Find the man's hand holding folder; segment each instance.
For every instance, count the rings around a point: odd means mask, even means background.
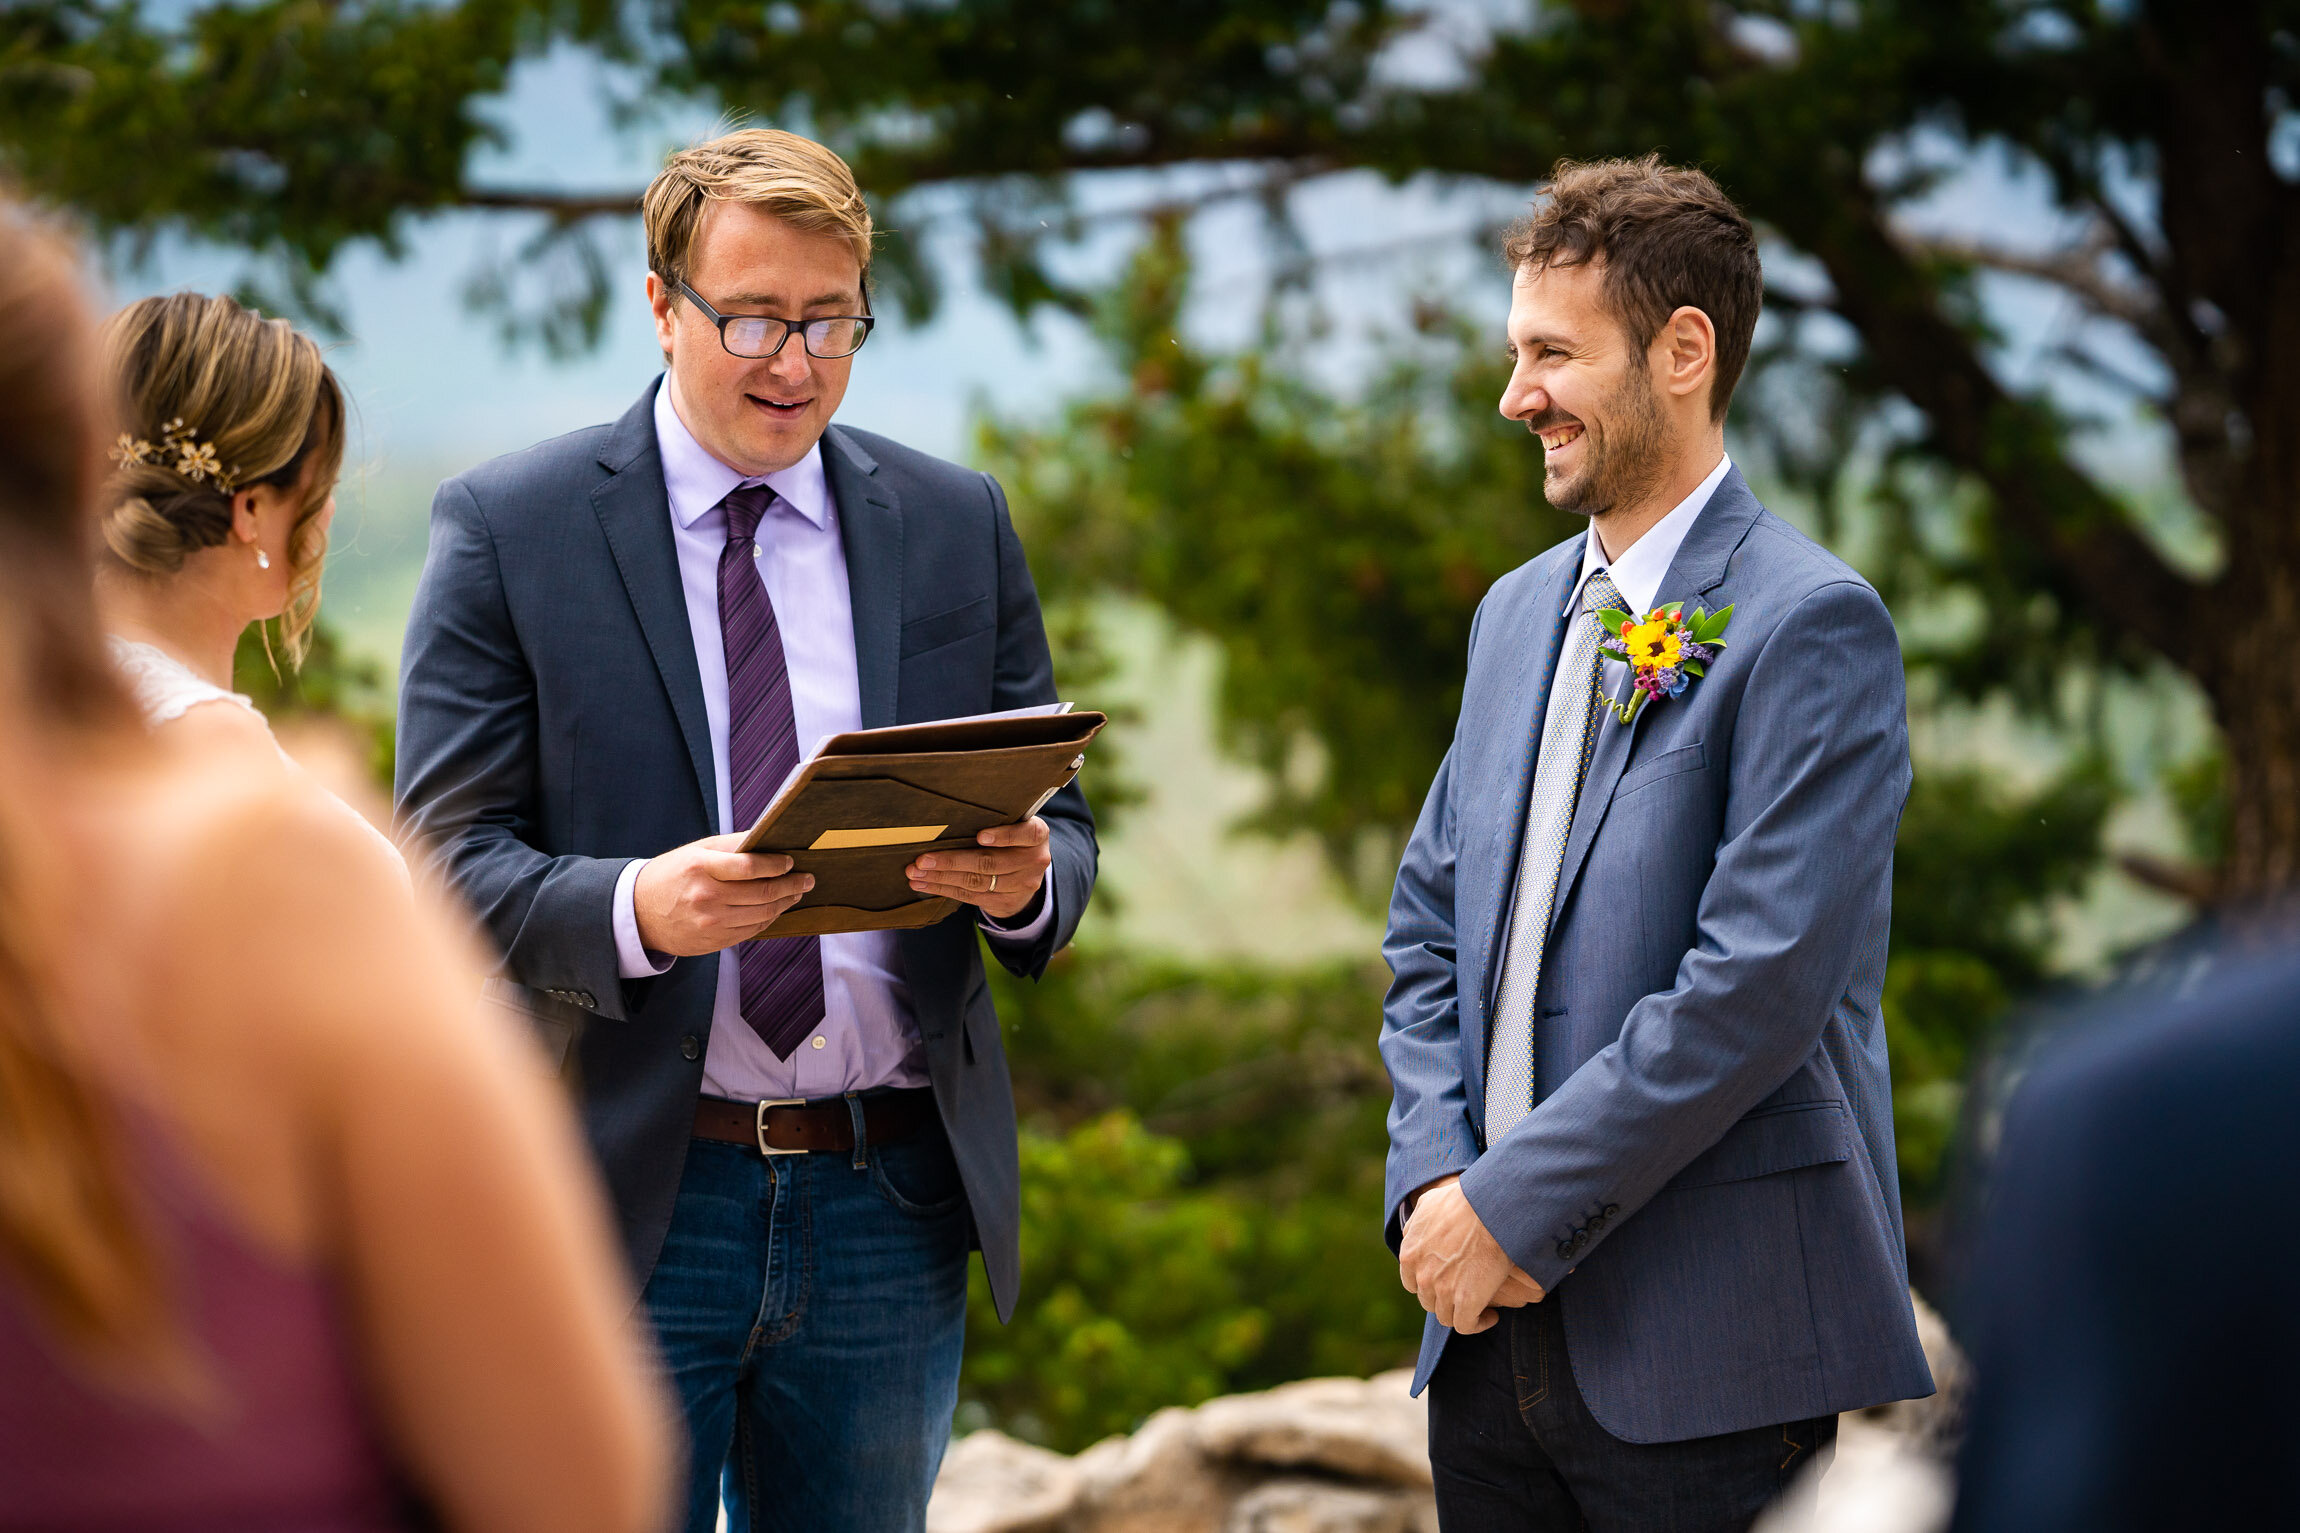
[[[922,855],[904,870],[912,889],[924,896],[948,898],[976,906],[996,920],[1011,921],[1035,903],[1051,863],[1049,826],[1035,814],[1019,824],[989,827],[975,837],[980,850],[941,851]]]
[[[945,918],[959,902],[1003,923],[1025,914],[1038,902],[1051,864],[1049,827],[1035,811],[1083,765],[1086,747],[1107,720],[1099,713],[1070,713],[1062,706],[834,735],[797,767],[756,823],[746,831],[707,838],[650,859],[637,876],[634,903],[641,941],[652,951],[681,957],[715,952],[758,937],[917,926]]]
[[[633,888],[634,912],[642,944],[652,952],[674,956],[696,956],[717,952],[760,935],[815,885],[812,875],[793,872],[792,858],[777,853],[747,853],[739,850],[746,836],[739,832],[706,838],[653,857],[641,868]]]

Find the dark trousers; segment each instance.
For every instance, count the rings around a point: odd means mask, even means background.
[[[751,1149],[699,1139],[691,1143],[666,1243],[645,1291],[645,1306],[684,1409],[692,1449],[683,1523],[690,1533],[714,1533],[723,1492],[733,1533],[916,1533],[950,1432],[963,1347],[970,1227],[957,1168],[939,1123],[908,1139],[856,1150],[764,1157]]]
[[[1546,1302],[1503,1312],[1499,1323],[1485,1332],[1452,1338],[1428,1389],[1430,1445],[1442,1533],[1732,1533],[1746,1529],[1818,1455],[1832,1453],[1838,1427],[1834,1416],[1672,1443],[1640,1444],[1614,1438],[1593,1417],[1572,1377],[1558,1305]]]

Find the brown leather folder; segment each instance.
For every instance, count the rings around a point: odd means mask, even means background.
[[[762,934],[771,937],[921,927],[943,919],[961,907],[955,900],[920,895],[911,888],[903,870],[924,852],[975,847],[978,831],[1027,819],[1081,770],[1088,744],[1108,721],[1099,711],[951,720],[844,733],[828,738],[781,789],[742,842],[742,850],[781,852],[816,879],[815,887]]]

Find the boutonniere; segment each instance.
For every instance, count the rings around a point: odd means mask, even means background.
[[[1599,654],[1629,664],[1634,672],[1632,700],[1626,704],[1608,700],[1609,707],[1621,723],[1630,725],[1648,698],[1682,695],[1692,678],[1704,676],[1706,667],[1726,645],[1723,638],[1733,609],[1730,605],[1713,614],[1697,606],[1688,618],[1680,601],[1655,608],[1642,621],[1625,609],[1605,609],[1594,614],[1598,622],[1617,639],[1618,645],[1600,645]]]

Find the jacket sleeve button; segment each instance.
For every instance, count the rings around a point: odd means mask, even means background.
[[[682,1038],[680,1048],[682,1056],[689,1061],[698,1060],[702,1051],[699,1037],[690,1033]]]

